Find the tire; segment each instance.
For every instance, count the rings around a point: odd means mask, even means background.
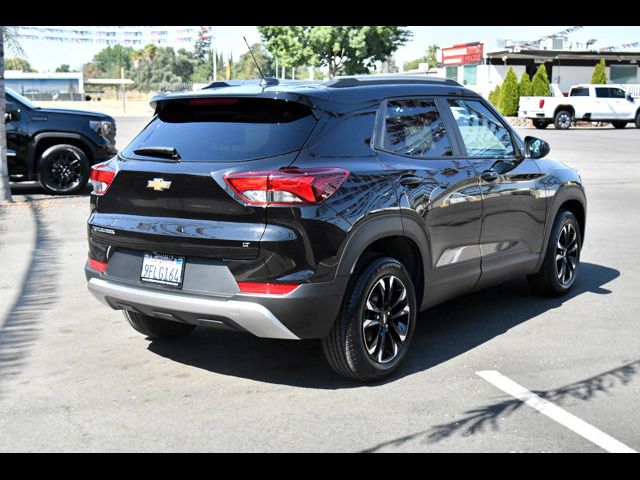
[[[545,129],[548,127],[549,123],[547,120],[539,119],[533,119],[532,121],[535,128],[538,129]]]
[[[137,331],[152,339],[171,340],[182,337],[193,330],[196,326],[163,319],[157,318],[134,312],[128,311],[123,311],[125,317],[131,326]]]
[[[635,120],[635,126],[640,129],[640,110],[639,110],[636,115]]]
[[[572,120],[573,120],[571,112],[567,110],[561,110],[556,113],[554,120],[554,124],[556,129],[566,130],[570,128]]]
[[[615,121],[611,122],[614,128],[619,129],[624,129],[626,126],[627,122],[625,121]]]
[[[39,159],[37,169],[39,182],[47,192],[55,194],[72,194],[76,193],[85,187],[89,179],[90,173],[90,165],[86,155],[81,149],[75,146],[66,144],[58,144],[50,147],[43,152]]]
[[[567,210],[561,210],[557,214],[550,237],[543,262],[539,272],[528,277],[529,284],[536,293],[547,296],[558,296],[566,294],[572,287],[575,282],[579,268],[580,256],[582,245],[581,233],[577,219],[573,213]],[[561,278],[562,266],[565,265],[565,275]],[[572,264],[574,265],[570,278],[567,277]],[[561,254],[565,260],[555,258]],[[560,245],[569,246],[565,249]],[[570,239],[575,238],[575,243]]]
[[[396,259],[388,257],[379,257],[366,264],[349,285],[341,309],[329,334],[322,341],[323,351],[331,367],[340,375],[364,382],[377,380],[389,375],[397,369],[407,354],[414,334],[417,312],[416,297],[413,283],[405,267]],[[400,313],[395,322],[386,315],[382,318],[372,310],[378,306],[382,306],[382,310],[393,315]],[[391,292],[391,298],[384,297],[383,291]],[[365,326],[365,314],[368,318],[370,326]],[[388,307],[389,303],[397,305]]]

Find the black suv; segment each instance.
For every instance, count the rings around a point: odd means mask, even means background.
[[[177,339],[199,325],[233,329],[264,337],[287,339],[321,339],[328,362],[340,374],[361,380],[373,380],[393,372],[407,355],[419,312],[447,299],[519,276],[528,276],[536,291],[553,295],[565,294],[574,284],[585,230],[586,201],[579,174],[556,160],[538,161],[549,152],[548,143],[528,136],[524,141],[482,97],[450,80],[372,76],[311,83],[284,83],[270,78],[249,86],[216,83],[201,91],[154,97],[155,117],[117,158],[93,168],[88,260],[85,270],[90,291],[109,307],[122,310],[133,328],[152,338]]]
[[[117,154],[115,143],[116,126],[114,118],[100,113],[62,109],[48,109],[37,107],[26,98],[7,87],[6,92],[6,120],[9,174],[12,181],[38,180],[47,192],[59,194],[70,194],[78,192],[86,185],[89,179],[91,165],[107,160]]]

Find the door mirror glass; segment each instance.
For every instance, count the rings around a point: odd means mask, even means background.
[[[535,137],[527,136],[524,141],[525,145],[525,154],[526,158],[531,158],[536,159],[545,157],[549,153],[550,149],[550,145],[545,141]]]

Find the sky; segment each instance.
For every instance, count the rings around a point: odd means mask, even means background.
[[[414,38],[396,52],[397,63],[405,62],[420,57],[426,53],[427,46],[435,43],[441,47],[446,47],[454,44],[478,41],[485,43],[485,48],[490,49],[495,48],[497,39],[506,39],[532,41],[543,36],[558,33],[569,26],[501,26],[497,27],[487,26],[480,27],[460,26],[409,26]],[[102,44],[87,44],[65,43],[53,41],[22,39],[20,42],[29,62],[38,71],[54,71],[60,64],[69,64],[72,70],[79,70],[84,63],[89,62],[96,53],[106,46]],[[569,35],[569,41],[583,43],[590,39],[597,39],[592,48],[596,49],[640,41],[640,26],[587,26]],[[219,26],[214,29],[219,50],[227,54],[231,52],[236,59],[247,50],[242,37],[246,36],[250,45],[261,40],[256,26]],[[81,27],[85,29],[103,29],[107,27]],[[189,48],[184,44],[175,44],[176,48]]]

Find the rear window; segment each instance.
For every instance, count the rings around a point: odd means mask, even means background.
[[[589,89],[587,88],[582,87],[579,87],[571,89],[570,96],[589,96]]]
[[[610,96],[610,88],[597,88],[595,89],[596,93],[596,97],[599,98],[609,98]]]
[[[164,103],[154,118],[123,151],[124,157],[140,159],[155,158],[134,154],[137,149],[153,147],[166,147],[175,148],[183,161],[235,161],[256,159],[282,154],[300,149],[317,123],[309,107],[295,102],[277,99],[220,97],[177,100]]]

